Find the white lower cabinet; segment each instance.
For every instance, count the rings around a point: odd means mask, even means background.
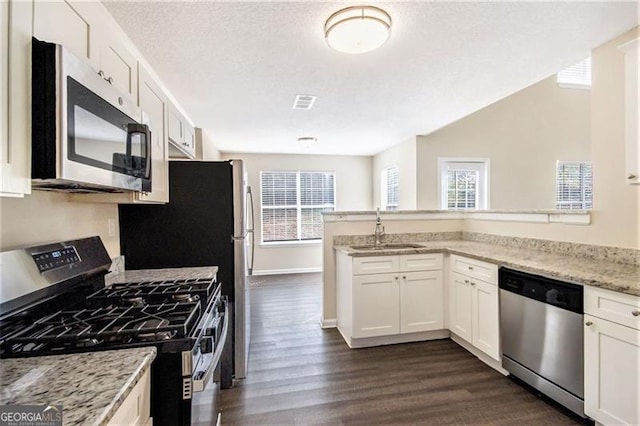
[[[491,357],[496,360],[500,361],[499,328],[499,295],[497,281],[497,266],[489,263],[461,257],[456,255],[451,255],[450,262],[451,266],[449,284],[449,329],[454,333]],[[485,281],[479,278],[492,280]],[[464,264],[464,268],[459,267]]]
[[[337,316],[338,328],[349,343],[352,338],[367,338],[405,334],[444,329],[444,294],[442,268],[442,254],[418,254],[395,256],[351,257],[340,251],[337,255]]]
[[[584,346],[585,358],[584,368],[585,372],[585,413],[596,421],[605,425],[640,425],[640,297],[591,288],[585,288]]]
[[[150,415],[150,372],[146,371],[122,403],[111,419],[106,423],[110,426],[144,426],[153,424]]]

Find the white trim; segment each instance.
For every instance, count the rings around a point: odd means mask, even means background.
[[[403,211],[398,213],[380,211],[383,222],[389,221],[420,220],[475,220],[536,223],[558,223],[570,225],[590,225],[591,212],[563,211],[552,210],[548,211],[513,211],[509,212],[473,210],[467,211],[456,210],[442,211],[419,211],[413,212]],[[324,223],[339,222],[352,222],[375,221],[376,217],[375,212],[360,213],[356,212],[336,213],[322,215]]]
[[[476,158],[468,157],[438,157],[437,161],[438,173],[438,197],[441,209],[446,209],[447,201],[447,193],[443,189],[442,175],[444,167],[448,163],[477,163],[483,165],[483,172],[478,171],[481,175],[478,184],[479,195],[478,204],[482,209],[490,209],[490,158],[486,158],[480,157]]]
[[[336,328],[337,326],[337,319],[327,319],[321,318],[320,320],[320,324],[321,328],[326,329],[332,328]]]
[[[273,248],[292,248],[311,247],[322,246],[322,239],[317,239],[313,240],[286,241],[262,242],[258,244],[262,248],[268,249]]]
[[[299,268],[281,269],[259,270],[254,270],[252,274],[253,276],[274,275],[294,274],[303,273],[313,273],[322,272],[322,267],[314,267],[312,268]]]
[[[590,90],[591,90],[592,86],[590,85],[585,84],[569,83],[564,83],[558,82],[557,84],[560,88],[569,89]]]

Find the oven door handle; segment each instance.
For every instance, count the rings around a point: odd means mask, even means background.
[[[230,318],[229,317],[229,312],[228,303],[225,304],[223,331],[222,331],[220,340],[216,346],[212,361],[200,379],[194,379],[192,385],[193,392],[200,392],[205,390],[215,370],[221,359],[224,348],[226,343]],[[200,376],[199,372],[194,372],[193,377]]]

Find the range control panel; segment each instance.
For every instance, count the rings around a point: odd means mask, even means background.
[[[65,248],[34,254],[32,256],[40,272],[44,272],[73,264],[79,262],[81,260],[74,246],[70,246]]]

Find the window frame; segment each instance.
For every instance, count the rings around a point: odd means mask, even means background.
[[[322,241],[322,237],[311,239],[300,239],[302,232],[302,209],[310,209],[328,207],[326,204],[320,205],[302,205],[301,188],[301,173],[320,173],[333,175],[333,211],[336,211],[336,175],[335,171],[312,170],[260,170],[260,246],[269,247],[279,247],[309,245],[319,245]],[[265,206],[262,199],[263,183],[263,173],[296,173],[296,205],[289,205]],[[274,210],[281,209],[296,209],[296,228],[297,240],[283,240],[265,241],[264,224],[264,212],[265,208]]]
[[[399,182],[399,168],[396,164],[385,168],[381,171],[380,204],[381,209],[388,211],[395,211],[399,209],[399,191],[400,187]],[[389,171],[395,169],[397,174],[396,178],[397,182],[395,187],[398,193],[398,202],[394,204],[389,204],[389,187],[388,183],[389,175]],[[388,208],[390,207],[396,207],[394,208]]]
[[[438,157],[438,193],[439,207],[441,210],[454,211],[463,211],[486,210],[490,208],[490,198],[489,194],[490,182],[490,158],[454,157]],[[459,166],[466,163],[473,164],[476,168],[469,167],[467,170],[473,170],[479,173],[478,183],[476,191],[477,195],[477,199],[476,208],[448,208],[448,172],[454,164]]]
[[[593,211],[593,161],[556,160],[555,177],[555,206],[556,210],[567,211]],[[581,171],[580,182],[580,190],[581,200],[559,200],[559,169],[560,165],[580,165],[580,167],[588,165],[590,167],[591,195],[590,199],[588,199],[585,184],[585,179]],[[573,208],[571,205],[581,203],[581,208]],[[590,203],[590,207],[586,206]]]

